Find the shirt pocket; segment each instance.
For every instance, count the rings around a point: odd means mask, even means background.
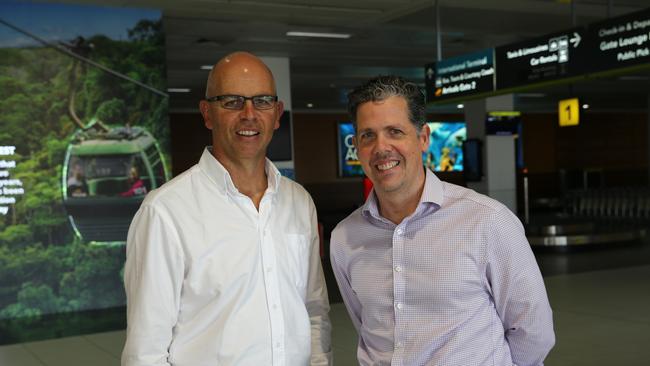
[[[309,264],[309,243],[308,236],[304,234],[285,234],[286,238],[287,258],[289,267],[289,273],[291,273],[294,281],[294,285],[303,293],[307,283]]]

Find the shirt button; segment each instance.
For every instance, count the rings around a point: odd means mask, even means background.
[[[272,307],[273,309],[277,309],[278,307],[278,305],[277,304],[273,304]]]
[[[395,270],[396,272],[400,272],[402,271],[402,267],[398,265],[396,267],[395,265]]]
[[[272,272],[272,267],[267,267],[266,270],[268,273]]]
[[[398,310],[402,310],[403,309],[403,305],[402,303],[398,303],[397,302],[396,307]]]
[[[397,342],[395,345],[396,349],[397,347],[398,349],[403,347],[403,346],[402,342]]]
[[[397,235],[402,235],[403,233],[403,229],[399,228],[401,229],[397,229],[396,231]]]

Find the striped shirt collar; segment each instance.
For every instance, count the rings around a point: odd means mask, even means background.
[[[419,216],[422,214],[428,214],[440,208],[443,203],[443,185],[439,178],[432,172],[428,169],[424,168],[425,172],[425,181],[424,188],[417,207],[414,213],[408,217]],[[389,222],[379,214],[378,201],[374,188],[373,188],[362,208],[362,216],[367,219],[371,218],[383,222]]]

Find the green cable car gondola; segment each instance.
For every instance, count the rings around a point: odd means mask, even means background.
[[[95,129],[78,130],[73,136],[67,149],[62,171],[62,188],[63,202],[71,225],[76,236],[88,242],[103,243],[122,243],[126,240],[129,224],[147,192],[158,187],[168,180],[170,176],[159,146],[155,138],[145,129],[138,127],[114,127],[103,131]]]

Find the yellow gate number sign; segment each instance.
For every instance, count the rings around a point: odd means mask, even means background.
[[[579,124],[579,103],[578,98],[573,98],[571,99],[560,100],[558,105],[559,125],[562,126],[574,126]]]

